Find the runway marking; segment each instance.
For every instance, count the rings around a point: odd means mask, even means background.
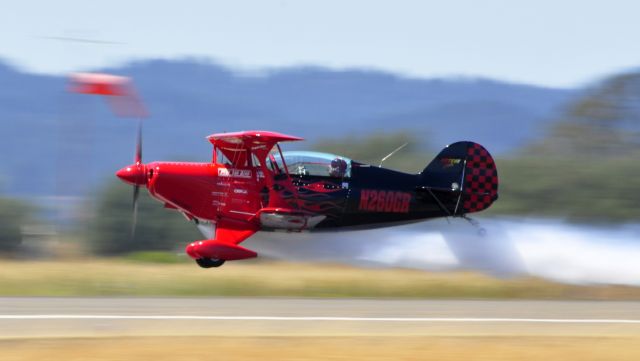
[[[84,315],[62,314],[38,314],[34,315],[0,315],[0,320],[119,320],[209,320],[232,321],[341,321],[364,322],[435,322],[499,323],[551,323],[606,324],[640,324],[640,319],[563,319],[541,318],[449,318],[427,317],[343,317],[321,316],[209,316],[187,315]]]

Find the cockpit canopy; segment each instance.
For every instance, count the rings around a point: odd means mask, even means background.
[[[289,174],[297,176],[317,176],[339,178],[347,178],[351,176],[351,159],[345,157],[327,153],[304,151],[288,151],[282,153],[286,163]],[[281,161],[279,157],[275,157],[277,164],[281,167]]]
[[[352,162],[349,158],[328,153],[305,151],[295,151],[281,152],[278,141],[287,141],[300,140],[302,139],[273,132],[257,131],[248,131],[245,132],[212,134],[208,138],[214,146],[213,163],[230,165],[236,167],[259,167],[262,161],[266,159],[266,165],[276,175],[282,174],[286,168],[291,176],[314,176],[338,178],[350,178]]]

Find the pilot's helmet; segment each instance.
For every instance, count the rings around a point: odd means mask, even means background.
[[[346,172],[347,167],[347,163],[344,159],[340,158],[336,158],[331,161],[331,164],[330,175],[334,177],[344,177]]]

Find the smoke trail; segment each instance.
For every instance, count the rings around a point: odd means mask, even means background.
[[[591,283],[640,285],[640,225],[608,228],[566,224],[558,221],[495,219],[481,221],[481,226],[486,229],[486,234],[481,235],[476,228],[462,220],[456,219],[449,224],[442,220],[426,222],[415,225],[364,231],[307,234],[287,233],[261,233],[248,242],[248,246],[267,256],[286,259],[340,262],[358,265],[389,267],[400,267],[430,270],[472,269],[500,276],[527,274],[570,283]]]
[[[637,225],[612,228],[600,228],[584,226],[570,226],[559,223],[539,223],[514,224],[509,234],[517,246],[521,254],[526,255],[525,259],[528,269],[531,274],[560,281],[574,283],[602,283],[632,285],[640,285],[640,229]]]

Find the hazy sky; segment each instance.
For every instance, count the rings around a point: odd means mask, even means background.
[[[370,0],[274,1],[270,0],[196,1],[135,1],[131,0],[89,1],[15,1],[5,0],[0,8],[0,57],[27,70],[48,73],[58,73],[118,64],[132,59],[200,57],[247,69],[293,65],[321,65],[335,68],[362,67],[381,69],[411,76],[427,77],[457,75],[476,76],[562,87],[577,86],[611,73],[640,66],[640,1],[537,0],[529,1],[470,0],[466,1],[380,1]],[[65,41],[55,38],[75,38],[99,40],[112,43],[92,43]]]

